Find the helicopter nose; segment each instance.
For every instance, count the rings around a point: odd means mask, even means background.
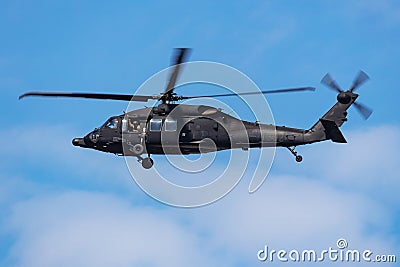
[[[83,138],[74,138],[72,141],[72,143],[74,146],[87,147],[86,143],[85,143]]]

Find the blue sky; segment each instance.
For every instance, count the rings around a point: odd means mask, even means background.
[[[0,266],[167,266],[233,266],[264,265],[256,260],[256,252],[265,245],[280,249],[320,249],[333,246],[338,238],[345,237],[352,248],[370,249],[382,254],[400,254],[399,180],[398,151],[400,138],[398,76],[400,33],[400,4],[396,1],[372,1],[248,1],[244,3],[205,1],[190,4],[185,1],[135,3],[131,1],[1,1],[0,6],[0,76],[2,125],[0,129],[2,143],[0,169]],[[18,96],[27,91],[76,91],[133,93],[147,78],[168,66],[173,47],[192,47],[191,60],[208,60],[227,64],[245,73],[262,89],[304,86],[314,86],[318,91],[311,93],[266,96],[277,124],[308,129],[335,101],[336,94],[318,82],[329,71],[343,88],[348,88],[360,68],[370,75],[371,80],[359,89],[360,101],[374,108],[374,113],[366,122],[351,108],[349,112],[349,121],[341,128],[349,143],[344,145],[327,142],[298,148],[305,160],[297,165],[288,151],[279,148],[270,174],[260,190],[251,195],[246,192],[250,177],[246,177],[229,195],[214,204],[198,209],[181,209],[167,206],[150,198],[132,181],[123,158],[94,151],[76,148],[71,145],[72,138],[82,136],[104,122],[109,116],[120,114],[126,107],[126,103],[108,101],[34,98],[18,101]],[[163,158],[157,155],[154,160],[162,164]],[[188,91],[188,95],[205,93]]]

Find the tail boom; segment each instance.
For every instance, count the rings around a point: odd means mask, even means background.
[[[346,143],[345,139],[339,128],[347,121],[347,111],[350,106],[354,103],[358,96],[359,95],[354,93],[347,91],[339,94],[337,103],[316,122],[307,132],[304,137],[307,143],[321,142],[319,141],[330,140],[339,143]],[[340,97],[342,93],[344,97]]]

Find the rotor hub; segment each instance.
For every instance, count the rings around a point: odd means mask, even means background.
[[[350,94],[349,94],[345,92],[340,92],[337,97],[338,102],[339,102],[343,104],[347,104],[351,102],[351,98]]]

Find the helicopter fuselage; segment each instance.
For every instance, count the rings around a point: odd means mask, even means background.
[[[219,109],[204,105],[162,104],[157,107],[140,109],[109,118],[100,128],[94,130],[83,138],[75,138],[72,143],[77,146],[99,150],[125,156],[139,156],[143,154],[196,154],[238,148],[245,150],[257,147],[271,147],[280,146],[289,147],[312,142],[307,136],[308,130],[244,121],[223,112]]]

